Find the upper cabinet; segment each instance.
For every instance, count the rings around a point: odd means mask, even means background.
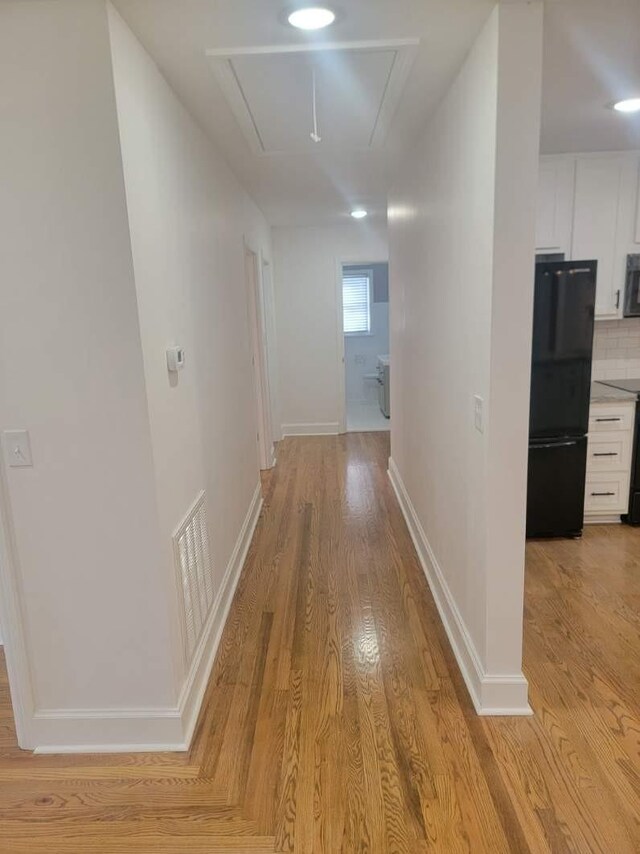
[[[549,252],[555,251],[569,254],[571,241],[575,164],[571,158],[561,158],[543,157],[540,162],[537,205],[536,244],[537,250]]]
[[[623,159],[616,157],[596,157],[577,160],[576,175],[572,247],[571,252],[572,259],[588,259],[595,258],[598,262],[596,302],[596,314],[600,317],[616,317],[621,302],[623,281],[614,276],[616,265],[616,243],[623,171]]]
[[[640,158],[637,153],[624,154],[602,153],[598,154],[565,155],[541,158],[539,178],[536,247],[539,252],[564,252],[568,260],[598,260],[598,270],[596,298],[596,318],[603,319],[621,317],[627,253],[640,252],[639,166]]]

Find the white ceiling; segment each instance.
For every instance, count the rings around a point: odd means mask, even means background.
[[[112,0],[158,64],[177,94],[211,137],[272,224],[308,224],[343,220],[354,205],[367,207],[375,215],[384,216],[389,185],[404,148],[415,139],[456,72],[494,4],[492,0],[335,0],[342,13],[335,25],[317,34],[303,33],[281,23],[281,14],[288,0]],[[542,150],[546,152],[640,148],[640,116],[622,116],[604,107],[611,101],[640,92],[640,0],[546,0]],[[311,142],[311,65],[303,54],[238,55],[238,49],[306,46],[320,43],[420,39],[407,82],[387,89],[393,64],[388,51],[340,55],[340,62],[316,63],[321,144]],[[230,70],[227,54],[232,54],[235,99],[216,70],[221,58]],[[371,140],[377,116],[384,101],[388,125]]]
[[[353,205],[363,205],[382,216],[386,210],[386,197],[394,164],[407,141],[415,137],[452,78],[492,8],[493,0],[334,0],[344,15],[331,27],[315,35],[298,31],[281,23],[280,16],[289,0],[115,0],[116,7],[153,57],[181,99],[213,139],[272,224],[339,222]],[[383,147],[356,149],[351,137],[347,146],[324,143],[334,141],[338,131],[319,109],[323,143],[300,146],[302,150],[266,156],[254,153],[212,69],[207,50],[333,42],[417,38],[422,40],[410,75],[400,99]],[[264,122],[274,148],[283,143],[277,125],[281,107],[297,103],[303,111],[301,82],[296,75],[289,75],[280,91],[270,86],[270,102]],[[370,99],[380,81],[375,77],[382,67],[369,73],[367,93]],[[258,85],[256,68],[242,68],[251,87]],[[307,134],[311,128],[287,131],[285,145],[291,150],[291,133]],[[283,68],[269,65],[270,75],[287,77]],[[345,97],[344,84],[340,93],[332,91],[329,98]],[[364,124],[370,121],[367,106]]]
[[[548,0],[545,9],[545,34],[543,80],[542,150],[548,153],[584,151],[640,149],[640,115],[621,115],[606,107],[613,102],[640,93],[640,0]]]

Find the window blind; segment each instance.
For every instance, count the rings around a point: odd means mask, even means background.
[[[343,279],[343,325],[345,334],[369,333],[371,328],[370,315],[371,275],[369,271],[358,271],[344,274]]]

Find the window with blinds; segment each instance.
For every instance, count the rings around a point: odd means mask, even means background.
[[[366,334],[371,332],[371,320],[370,313],[372,272],[369,270],[348,271],[343,274],[343,324],[344,334]]]

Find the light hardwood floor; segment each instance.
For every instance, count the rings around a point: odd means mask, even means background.
[[[190,754],[60,757],[34,757],[16,749],[6,681],[0,678],[0,852],[120,852],[330,852],[562,852],[628,854],[640,851],[639,678],[640,531],[621,527],[589,528],[581,542],[547,542],[528,545],[524,668],[530,683],[533,718],[483,719],[474,715],[387,477],[388,435],[354,433],[343,437],[291,438],[280,444],[278,468],[265,482],[265,506],[236,595]]]

